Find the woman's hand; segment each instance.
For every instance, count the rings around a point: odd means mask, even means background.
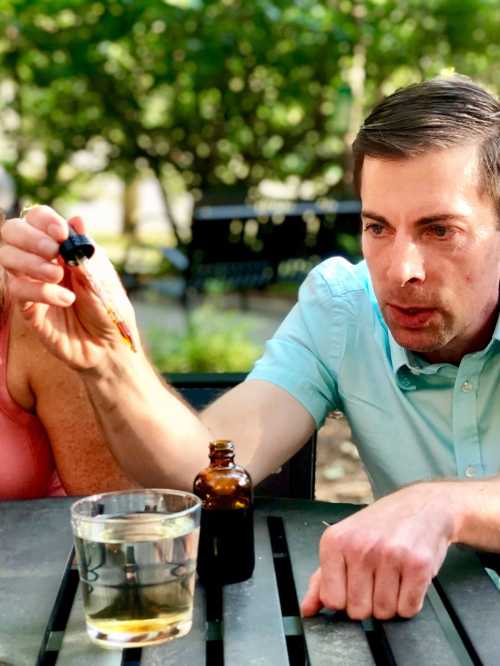
[[[132,353],[126,346],[117,328],[80,267],[69,268],[59,256],[59,246],[68,236],[68,222],[80,235],[86,232],[81,218],[75,217],[67,221],[48,206],[31,207],[23,218],[6,220],[1,230],[0,263],[8,273],[8,289],[10,297],[18,304],[25,318],[32,326],[51,353],[78,370],[89,369],[97,366],[110,346]],[[100,249],[96,247],[96,253],[86,264],[103,289],[107,300],[112,304],[120,319],[126,322],[136,345],[139,339],[133,309],[110,262]]]

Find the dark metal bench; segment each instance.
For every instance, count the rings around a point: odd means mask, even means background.
[[[360,218],[360,204],[356,200],[321,204],[301,203],[281,209],[261,208],[247,205],[201,206],[194,210],[191,231],[191,241],[186,248],[187,265],[178,265],[185,278],[185,293],[205,290],[210,281],[219,281],[231,289],[242,291],[260,288],[281,281],[300,283],[311,268],[323,259],[334,254],[349,256],[360,254],[354,240],[359,232]]]
[[[316,432],[302,449],[298,452],[277,471],[258,484],[255,490],[256,495],[270,497],[285,497],[307,499],[313,499],[315,487],[316,438]],[[202,409],[226,391],[244,380],[246,375],[242,373],[197,374],[185,373],[164,375],[168,382],[173,385],[194,408]],[[271,440],[268,446],[272,446]]]
[[[230,205],[200,206],[193,211],[190,241],[182,248],[163,248],[164,267],[169,264],[177,269],[178,276],[160,276],[148,284],[156,291],[177,297],[186,305],[192,294],[206,291],[213,284],[245,294],[250,290],[260,289],[269,285],[281,282],[300,284],[308,272],[318,263],[329,256],[338,255],[354,260],[359,258],[360,205],[358,201],[331,201],[323,203],[302,203],[280,208],[264,208],[247,205]],[[123,276],[126,287],[134,287],[133,268],[125,262]]]

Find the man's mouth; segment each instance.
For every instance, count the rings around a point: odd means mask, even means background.
[[[397,324],[406,328],[419,328],[427,324],[436,310],[434,308],[414,306],[410,307],[403,307],[393,304],[388,304],[387,307],[390,317]]]

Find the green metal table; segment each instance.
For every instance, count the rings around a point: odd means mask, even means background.
[[[303,500],[257,499],[255,512],[256,565],[253,579],[221,589],[196,589],[193,627],[188,636],[153,648],[118,650],[102,650],[87,639],[77,572],[71,557],[72,543],[69,515],[70,498],[0,503],[0,666],[49,665],[116,666],[124,664],[151,666],[325,666],[401,665],[405,666],[475,664],[500,665],[500,641],[496,632],[500,626],[500,595],[475,552],[461,547],[451,547],[441,571],[429,590],[422,612],[411,620],[354,622],[341,613],[323,612],[315,618],[301,620],[297,602],[305,593],[309,577],[317,565],[318,542],[325,522],[332,523],[347,517],[360,507]]]

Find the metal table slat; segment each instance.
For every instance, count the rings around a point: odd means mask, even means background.
[[[439,622],[437,615],[428,598],[426,598],[422,611],[410,621],[404,620],[393,620],[383,622],[383,629],[396,662],[405,666],[420,666],[425,663],[443,666],[467,666],[472,663],[467,657],[465,650],[462,645],[462,659],[457,655]],[[455,639],[460,640],[457,634]]]
[[[122,650],[105,650],[92,642],[87,635],[85,625],[85,618],[81,588],[81,584],[79,586],[67,624],[61,648],[57,661],[57,666],[88,666],[89,663],[93,666],[120,666],[122,659]]]
[[[256,666],[261,665],[288,666],[289,662],[273,562],[273,557],[266,518],[262,513],[256,513],[255,518],[255,571],[252,578],[241,583],[225,586],[223,590],[223,624],[224,662],[225,666]],[[265,644],[265,656],[254,648],[260,644]]]
[[[69,507],[73,499],[51,499],[34,502],[4,502],[0,507],[0,663],[32,666],[36,661],[47,622],[53,607],[72,540],[69,524]],[[431,587],[422,613],[411,620],[380,623],[397,664],[409,666],[425,663],[496,666],[500,661],[500,649],[494,629],[500,616],[500,595],[474,552],[464,547],[452,547],[435,582],[435,588]],[[268,515],[282,520],[299,601],[303,596],[316,563],[318,541],[324,528],[322,521],[338,520],[350,514],[354,507],[321,503],[307,504],[299,500],[258,500],[256,520],[257,556],[256,576],[253,581],[230,587],[225,591],[225,666],[268,664],[286,664],[286,645],[281,654],[285,661],[270,657],[267,630],[283,642],[283,620],[278,601],[266,520]],[[288,612],[284,623],[296,626],[298,633],[303,625],[311,666],[338,664],[374,665],[374,661],[364,632],[359,623],[345,621],[340,614],[325,613],[303,621]],[[62,637],[62,650],[57,661],[58,665],[91,663],[100,666],[123,663],[121,651],[106,651],[92,645],[85,633],[81,597],[78,593],[70,615],[65,636],[57,625],[49,639],[49,648],[56,649]],[[142,649],[142,664],[149,666],[181,664],[205,665],[206,638],[205,603],[202,589],[197,589],[193,630],[187,637],[157,647]],[[238,640],[238,631],[241,639],[247,641],[249,661],[244,662],[244,651],[230,653],[230,640]],[[281,626],[276,631],[269,626],[268,618]]]
[[[22,666],[33,666],[37,659],[48,618],[57,594],[66,559],[72,544],[71,530],[68,530],[69,518],[68,501],[51,499],[38,501],[36,513],[30,501],[3,502],[0,507],[0,592],[2,599],[0,610],[0,662]]]
[[[347,621],[341,614],[321,613],[316,617],[304,619],[303,625],[310,666],[329,666],[351,664],[358,666],[373,666],[375,663],[367,641],[365,633],[360,623]],[[290,502],[288,508],[284,503],[280,510],[280,514],[284,519],[286,535],[297,593],[300,601],[305,594],[310,576],[318,565],[317,554],[317,545],[325,526],[322,521],[333,522],[332,515],[337,521],[343,512],[338,505],[330,509],[324,505],[312,505],[311,518],[305,518],[304,509],[295,510],[294,503]],[[316,559],[311,558],[311,544],[315,544]],[[345,515],[350,511],[347,508]]]
[[[472,551],[464,547],[452,546],[438,575],[437,580],[445,596],[442,602],[449,605],[463,627],[467,636],[474,646],[475,651],[480,662],[486,665],[495,666],[500,663],[500,645],[496,628],[500,614],[500,596],[499,592],[482,566],[476,554]]]
[[[206,656],[206,603],[204,590],[199,584],[195,591],[193,614],[193,625],[190,633],[186,636],[155,647],[143,648],[142,653],[141,666],[161,666],[200,665],[205,664]]]

